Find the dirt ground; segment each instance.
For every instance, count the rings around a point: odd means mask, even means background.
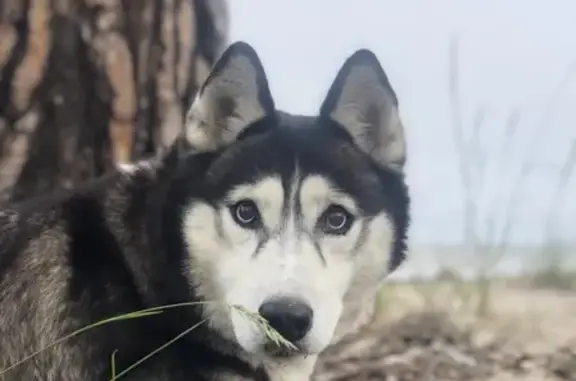
[[[384,291],[383,300],[374,319],[362,329],[326,351],[316,369],[314,381],[417,381],[471,380],[492,381],[576,381],[576,293],[522,288],[502,282],[491,286],[488,307],[482,317],[477,313],[478,297],[469,285],[449,283],[440,284],[394,285]]]

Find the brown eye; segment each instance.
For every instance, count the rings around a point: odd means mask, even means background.
[[[256,205],[253,201],[249,200],[242,200],[232,206],[230,209],[232,216],[236,223],[243,227],[252,229],[257,227],[260,221],[260,217],[258,209]]]
[[[354,218],[347,210],[340,206],[336,205],[330,205],[326,210],[321,217],[319,221],[319,227],[324,233],[334,235],[342,235],[347,233],[351,226],[353,222]]]

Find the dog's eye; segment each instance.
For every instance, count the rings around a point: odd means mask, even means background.
[[[255,228],[258,224],[260,220],[260,215],[258,209],[256,205],[253,201],[249,200],[243,200],[238,202],[231,207],[231,212],[232,216],[236,223],[243,227],[250,228]]]
[[[334,235],[342,235],[347,233],[351,226],[353,222],[354,218],[347,210],[340,206],[336,205],[331,205],[325,211],[320,218],[319,223],[319,227],[324,233]]]

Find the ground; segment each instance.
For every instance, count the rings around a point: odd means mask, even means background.
[[[351,335],[325,353],[316,370],[315,381],[366,381],[370,380],[403,381],[416,380],[421,381],[468,380],[491,381],[543,381],[576,380],[576,291],[545,290],[527,287],[518,282],[494,281],[490,283],[487,307],[478,311],[478,287],[472,284],[450,281],[429,283],[388,285],[383,291],[383,297],[374,319],[356,334]]]

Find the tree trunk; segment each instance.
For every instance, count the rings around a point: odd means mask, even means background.
[[[226,0],[0,0],[0,200],[19,200],[53,190],[73,187],[78,182],[105,172],[117,162],[124,162],[148,156],[170,143],[181,130],[187,106],[212,65],[226,44],[228,22]]]

